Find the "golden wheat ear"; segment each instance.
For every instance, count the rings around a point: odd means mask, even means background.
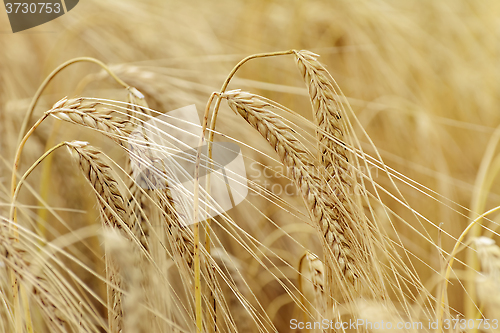
[[[316,321],[320,321],[325,318],[326,302],[324,295],[324,266],[320,259],[313,253],[306,251],[300,260],[298,269],[299,273],[298,280],[299,289],[301,293],[302,305],[306,311],[304,318],[304,321],[308,321],[311,316]]]
[[[363,264],[362,275],[357,276],[362,279],[357,285],[365,285],[371,282],[372,287],[371,297],[384,297],[385,293],[380,272],[379,262],[375,256],[375,248],[380,241],[375,240],[374,235],[379,233],[377,226],[369,221],[364,212],[363,203],[356,199],[357,194],[364,186],[357,178],[359,168],[356,153],[351,136],[351,126],[344,107],[340,101],[341,92],[336,89],[337,85],[331,75],[318,60],[318,55],[306,50],[294,51],[297,65],[307,87],[312,107],[314,121],[316,126],[316,135],[318,151],[318,161],[320,165],[320,174],[322,182],[338,210],[337,219],[338,223],[350,226],[357,238],[357,244],[352,249],[354,255],[358,257],[358,264]],[[354,293],[353,296],[359,296],[365,293],[361,289],[358,293]],[[327,276],[333,275],[328,271],[331,266],[327,265]],[[331,279],[327,278],[327,285]]]
[[[51,110],[46,113],[58,119],[96,130],[111,138],[122,146],[131,133],[134,126],[127,119],[115,115],[116,110],[112,106],[93,99],[80,97],[71,99],[64,98],[56,103]]]
[[[330,190],[342,194],[346,194],[338,189],[345,188],[352,189],[355,184],[354,176],[348,162],[353,159],[350,153],[346,148],[346,142],[348,138],[348,127],[346,123],[347,117],[341,105],[337,99],[337,94],[330,75],[324,67],[317,59],[317,55],[311,52],[303,50],[295,52],[297,64],[308,90],[313,110],[313,117],[317,128],[316,133],[318,145],[318,158],[324,168],[325,173],[324,176],[326,183]],[[348,198],[344,195],[339,199],[347,206],[352,206],[353,202],[347,202]]]
[[[358,295],[358,277],[369,275],[370,268],[367,262],[364,245],[357,237],[355,230],[356,216],[351,215],[350,206],[344,206],[331,193],[324,184],[317,166],[303,144],[296,139],[294,131],[279,118],[272,110],[277,111],[275,104],[271,105],[266,100],[259,96],[237,90],[225,93],[221,96],[226,99],[230,108],[240,115],[264,137],[278,154],[289,175],[299,190],[309,213],[311,219],[315,225],[322,241],[326,264],[332,269],[327,272],[327,278],[332,280],[329,298],[336,292],[338,300],[351,300]]]
[[[114,229],[130,231],[126,223],[128,216],[124,198],[119,189],[118,184],[112,173],[111,168],[102,157],[100,151],[85,142],[74,142],[67,145],[74,154],[78,162],[81,171],[94,190],[97,197],[102,219],[103,225]],[[108,283],[107,287],[108,291],[108,316],[109,328],[111,332],[120,332],[123,328],[123,305],[122,280],[117,263],[110,256],[106,254],[106,278]]]

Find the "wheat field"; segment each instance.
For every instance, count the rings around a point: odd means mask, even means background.
[[[427,332],[500,332],[499,170],[500,112],[500,3],[492,0],[395,1],[391,0],[228,1],[209,2],[82,0],[73,10],[55,20],[22,32],[11,33],[6,13],[0,16],[0,332]]]

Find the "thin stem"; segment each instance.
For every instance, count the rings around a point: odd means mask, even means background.
[[[232,70],[227,77],[221,88],[219,97],[216,102],[212,116],[210,124],[210,129],[208,142],[209,152],[209,159],[212,155],[212,144],[216,122],[216,120],[220,106],[221,100],[222,100],[220,96],[225,92],[231,80],[237,71],[248,61],[253,59],[260,58],[276,56],[292,54],[294,53],[294,50],[287,50],[289,51],[284,51],[268,53],[264,53],[251,55],[241,60]]]
[[[208,114],[212,100],[218,94],[212,93],[207,104],[203,120],[202,131],[199,142],[195,167],[194,188],[194,213],[193,218],[195,219],[194,228],[194,262],[195,284],[195,297],[196,319],[197,332],[201,333],[202,329],[202,317],[201,294],[201,279],[200,258],[200,254],[199,241],[200,243],[199,230],[198,214],[199,209],[198,205],[199,197],[199,171],[201,159],[201,152],[206,130],[208,119]]]
[[[251,55],[241,60],[231,71],[224,82],[220,90],[214,109],[211,119],[210,124],[210,128],[208,140],[208,161],[213,165],[212,157],[214,133],[215,133],[216,121],[220,105],[222,99],[221,96],[226,90],[231,80],[234,76],[237,71],[248,61],[252,59],[276,56],[285,55],[294,53],[294,50],[287,50],[289,51],[284,51],[268,53],[264,53]],[[207,105],[205,112],[204,120],[203,133],[205,133],[206,124],[205,122],[208,118],[208,114],[214,95],[212,94]],[[207,172],[206,184],[206,188],[209,193],[210,190],[210,173]],[[209,244],[210,240],[208,235],[206,246],[209,251],[210,246]],[[207,219],[207,230],[210,226],[210,219]]]
[[[66,142],[62,142],[47,151],[28,169],[19,181],[13,194],[10,215],[10,219],[12,220],[14,216],[15,204],[20,191],[21,187],[26,179],[39,164],[48,156],[57,149],[67,144]]]
[[[16,332],[22,333],[23,332],[21,316],[21,309],[19,299],[19,291],[21,294],[21,300],[23,304],[25,314],[26,328],[28,333],[33,333],[33,327],[31,317],[29,302],[26,292],[23,287],[19,285],[18,281],[13,271],[10,271],[13,295],[14,313],[16,329]],[[43,160],[46,157],[56,149],[66,144],[67,143],[61,143],[51,149],[42,155],[26,172],[22,177],[14,190],[12,194],[12,199],[10,215],[10,219],[12,222],[13,232],[15,240],[17,241],[18,235],[16,219],[16,202],[21,187],[25,180],[31,173]],[[22,141],[22,146],[34,130],[43,120],[47,116],[44,116],[39,120]],[[16,181],[15,177],[17,169],[13,173],[13,185]],[[16,154],[16,161],[20,155],[20,150],[18,150],[18,154]]]
[[[31,316],[29,300],[24,287],[20,285],[20,289],[21,299],[24,309],[25,315],[26,327],[27,333],[34,333],[34,331]]]
[[[197,221],[194,225],[194,261],[195,283],[195,307],[196,321],[197,333],[202,333],[202,314],[201,293],[201,280],[200,257],[200,253],[199,244],[200,240],[199,233],[199,224]]]
[[[214,97],[218,95],[218,94],[214,92],[211,95],[207,103],[203,117],[201,138],[204,139],[208,122],[208,118],[211,104],[212,104]],[[206,221],[205,247],[208,253],[210,253],[210,223],[211,219],[207,218]],[[206,185],[206,189],[209,193],[210,189],[210,177],[208,171],[207,174]],[[201,154],[199,155],[200,159],[197,158],[196,162],[195,171],[196,173],[196,167],[199,171],[199,165],[201,162]],[[197,184],[198,178],[195,178],[195,187]],[[211,163],[211,156],[209,156],[209,160]],[[197,197],[194,198],[197,200]],[[207,211],[208,213],[208,206]]]
[[[229,74],[222,86],[219,94],[212,93],[207,103],[203,120],[202,131],[199,143],[195,168],[194,189],[194,216],[195,222],[193,231],[194,233],[194,259],[195,281],[195,296],[196,318],[197,332],[201,333],[202,329],[201,289],[201,283],[199,237],[199,223],[197,222],[199,209],[198,205],[199,197],[199,170],[201,158],[201,150],[204,139],[207,126],[210,107],[214,97],[218,96],[211,119],[209,136],[208,141],[208,160],[212,165],[212,155],[214,132],[219,108],[221,101],[221,96],[225,91],[230,81],[237,71],[243,64],[252,59],[290,54],[294,52],[293,50],[277,52],[257,54],[249,56],[240,61],[232,70]],[[206,238],[205,247],[210,254],[210,219],[208,218],[206,224]],[[207,194],[210,190],[210,173],[207,171],[206,187]]]
[[[43,121],[49,115],[45,114],[42,118],[40,118],[25,136],[20,143],[16,155],[13,168],[11,189],[12,197],[10,216],[11,226],[13,230],[14,239],[17,241],[18,236],[17,225],[17,212],[15,203],[19,192],[20,186],[26,178],[48,153],[46,153],[24,174],[17,187],[16,184],[16,177],[20,161],[21,152],[28,139],[35,130]],[[11,282],[13,294],[14,315],[15,319],[16,332],[22,333],[23,329],[22,328],[21,311],[19,299],[19,291],[21,292],[21,296],[25,312],[26,323],[28,332],[33,332],[29,307],[29,303],[24,290],[19,284],[17,279],[13,271],[11,271]]]
[[[11,193],[13,199],[16,188],[17,174],[20,162],[22,151],[28,139],[31,135],[36,129],[48,116],[47,112],[46,114],[37,121],[24,137],[19,144],[14,160],[11,182]],[[17,239],[17,230],[16,226],[17,220],[17,215],[15,206],[13,203],[13,214],[11,211],[11,220],[14,225],[14,235]]]
[[[46,158],[45,162],[41,168],[41,177],[39,189],[39,197],[40,195],[39,205],[40,207],[37,212],[37,229],[42,237],[42,238],[46,238],[46,224],[42,221],[46,221],[49,215],[50,210],[44,208],[44,203],[48,201],[52,189],[53,191],[51,180],[51,168],[53,159],[53,155],[51,155]],[[52,130],[50,135],[47,140],[44,150],[47,150],[54,145],[57,139],[57,133],[63,122],[58,121],[53,124]]]
[[[82,62],[87,62],[94,63],[100,66],[107,71],[110,76],[119,84],[127,88],[130,86],[120,79],[102,62],[96,59],[89,57],[79,57],[67,61],[59,66],[50,73],[40,86],[34,96],[31,102],[25,117],[22,124],[19,136],[18,142],[20,142],[25,133],[33,113],[36,105],[41,95],[48,85],[57,74],[65,68],[75,63]]]
[[[207,280],[206,285],[206,292],[209,305],[212,308],[206,311],[206,322],[208,333],[217,331],[216,327],[217,323],[216,321],[217,311],[215,300],[213,293],[213,285],[210,280]],[[211,249],[211,219],[209,216],[210,208],[210,204],[207,200],[206,204],[205,233],[205,248],[208,255],[210,255]],[[210,108],[214,97],[218,94],[212,93],[207,103],[204,114],[202,132],[202,136],[204,139],[207,125]],[[210,193],[210,173],[207,173],[206,182],[206,189],[207,193]],[[206,170],[210,170],[214,167],[211,159],[206,160]],[[211,269],[210,267],[207,269]]]

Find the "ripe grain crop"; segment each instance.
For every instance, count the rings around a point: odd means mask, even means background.
[[[45,26],[59,33],[0,35],[0,241],[0,330],[6,332],[377,332],[373,327],[344,328],[343,324],[357,320],[412,323],[404,332],[498,332],[498,236],[498,121],[498,51],[495,47],[499,9],[495,1],[475,2],[471,0],[351,2],[342,0],[283,3],[277,1],[198,3],[108,1],[90,0]],[[199,113],[169,122],[178,109],[189,105]],[[220,146],[234,159],[220,163]],[[324,320],[334,327],[316,327]]]

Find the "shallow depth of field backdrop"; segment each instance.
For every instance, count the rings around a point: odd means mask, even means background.
[[[406,203],[381,193],[381,199],[395,217],[392,228],[381,206],[375,212],[379,226],[393,239],[398,239],[411,255],[397,249],[432,296],[437,298],[443,284],[445,263],[460,234],[474,218],[500,204],[499,156],[500,94],[500,2],[493,0],[404,0],[212,1],[105,1],[83,0],[76,7],[58,20],[12,35],[5,10],[0,10],[0,217],[10,217],[12,167],[22,121],[39,85],[54,68],[73,57],[92,57],[105,63],[115,75],[144,94],[149,107],[162,113],[195,103],[200,116],[211,93],[219,89],[236,62],[254,53],[306,49],[316,54],[332,75],[386,165],[417,183],[395,181]],[[291,185],[274,151],[260,135],[223,103],[216,130],[242,143],[249,183],[254,190],[243,203],[227,213],[241,229],[258,241],[243,250],[243,240],[229,236],[222,223],[212,225],[220,249],[213,249],[215,262],[231,261],[226,270],[238,270],[246,282],[235,282],[263,321],[255,323],[224,281],[219,281],[239,331],[301,331],[290,328],[290,319],[305,320],[297,287],[299,261],[307,249],[321,258],[322,250],[314,228],[307,221],[307,211],[298,192]],[[28,177],[18,199],[18,217],[20,225],[65,249],[81,262],[59,255],[67,269],[57,268],[103,319],[108,313],[97,299],[106,300],[106,284],[97,276],[104,277],[104,241],[99,229],[89,229],[95,234],[79,240],[60,237],[78,229],[100,224],[96,196],[66,149],[57,151]],[[313,121],[308,95],[293,55],[252,60],[239,70],[228,88],[250,91],[281,103],[305,118],[288,117],[306,138],[314,136],[314,127],[300,124]],[[498,283],[484,295],[477,291],[478,271],[482,270],[473,242],[456,256],[448,287],[446,315],[463,318],[495,318],[494,310],[500,299]],[[126,102],[128,93],[93,63],[76,63],[60,72],[45,90],[35,110],[29,126],[62,97],[85,96]],[[127,157],[109,138],[87,129],[51,118],[42,124],[29,139],[23,153],[18,179],[46,150],[62,141],[87,141],[123,166]],[[160,278],[156,289],[172,299],[165,322],[173,321],[177,330],[193,331],[194,317],[184,296],[172,296],[181,279],[173,274],[169,287]],[[498,240],[498,213],[491,213],[473,234]],[[34,297],[31,310],[36,333],[48,330]],[[357,124],[354,132],[368,155],[376,156],[376,152]],[[383,187],[394,187],[384,170],[372,169],[372,178]],[[11,290],[7,268],[1,268],[2,297],[9,301]],[[9,332],[15,326],[5,304],[0,307],[2,326]],[[426,321],[437,311],[436,299],[430,297],[419,305],[431,312]],[[76,283],[70,271],[82,280]]]

